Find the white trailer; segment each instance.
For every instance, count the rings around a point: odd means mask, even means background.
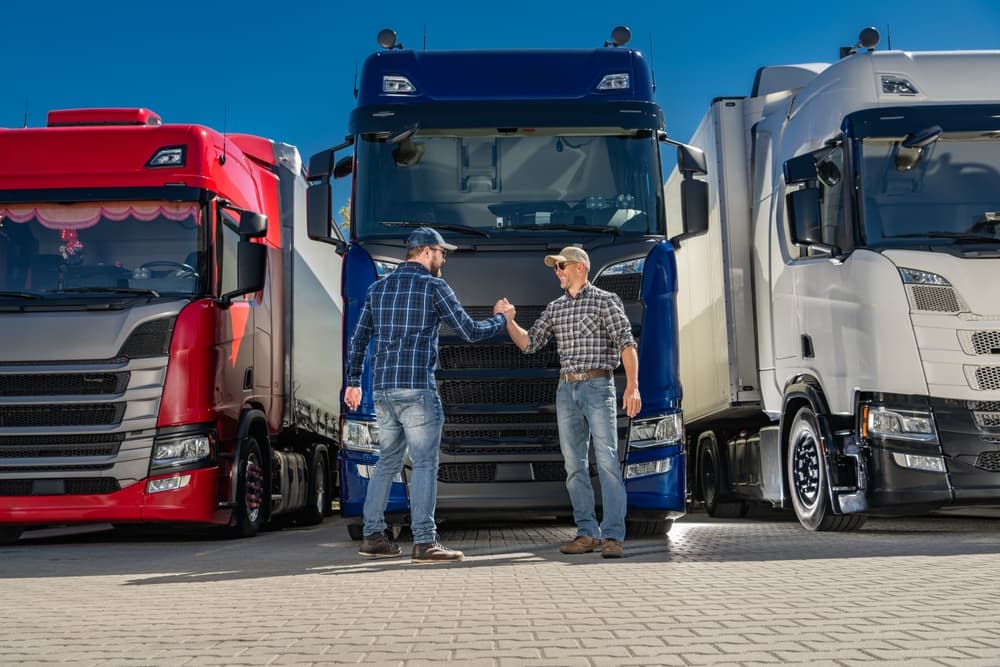
[[[740,515],[754,502],[794,508],[802,525],[813,530],[851,530],[871,514],[905,514],[950,507],[1000,503],[1000,76],[1000,51],[930,52],[873,51],[878,34],[870,28],[839,62],[761,68],[750,97],[716,98],[690,143],[706,151],[709,169],[709,234],[687,240],[678,254],[680,361],[694,494],[713,515]],[[667,207],[677,202],[677,172],[666,182]]]

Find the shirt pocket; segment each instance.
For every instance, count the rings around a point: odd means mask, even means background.
[[[599,335],[601,331],[601,324],[599,316],[595,314],[585,314],[580,320],[579,329],[581,336],[595,337]]]

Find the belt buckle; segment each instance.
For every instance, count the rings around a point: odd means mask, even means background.
[[[579,382],[584,380],[588,377],[586,372],[579,372],[575,373],[566,373],[566,380],[569,382]]]

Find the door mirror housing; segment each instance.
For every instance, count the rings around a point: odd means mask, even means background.
[[[267,217],[262,214],[244,210],[240,211],[239,224],[239,232],[241,236],[248,238],[259,238],[266,235],[268,222]]]

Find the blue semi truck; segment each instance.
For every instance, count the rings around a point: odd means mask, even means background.
[[[362,69],[346,141],[310,159],[309,219],[312,238],[329,240],[344,257],[344,353],[369,287],[403,261],[405,239],[415,226],[432,226],[459,248],[448,256],[444,275],[471,316],[478,319],[490,314],[497,298],[506,297],[517,306],[519,323],[529,326],[561,289],[542,257],[574,243],[588,251],[592,261],[591,282],[620,296],[639,345],[639,382],[644,408],[636,418],[618,415],[619,448],[628,496],[628,531],[631,536],[664,534],[685,510],[686,458],[677,349],[675,248],[683,237],[703,232],[707,223],[707,184],[695,177],[706,170],[702,152],[667,139],[649,68],[640,51],[625,47],[629,30],[621,26],[603,48],[570,50],[411,51],[400,47],[392,30],[379,33],[380,50],[368,57]],[[533,355],[522,355],[505,334],[471,345],[446,328],[441,331],[437,382],[446,414],[440,459],[438,517],[503,514],[572,516],[558,441],[555,398],[560,363],[554,344]],[[380,451],[368,370],[359,409],[342,413],[339,447],[340,509],[355,540],[361,537],[361,515],[368,479]],[[674,151],[683,174],[680,235],[667,240],[661,153],[672,163]],[[331,232],[332,217],[346,202],[332,200],[332,180],[351,176],[349,243]],[[387,513],[401,524],[408,510],[406,469],[392,490]],[[615,376],[620,395],[625,379],[620,367]],[[599,492],[595,467],[590,474]]]

